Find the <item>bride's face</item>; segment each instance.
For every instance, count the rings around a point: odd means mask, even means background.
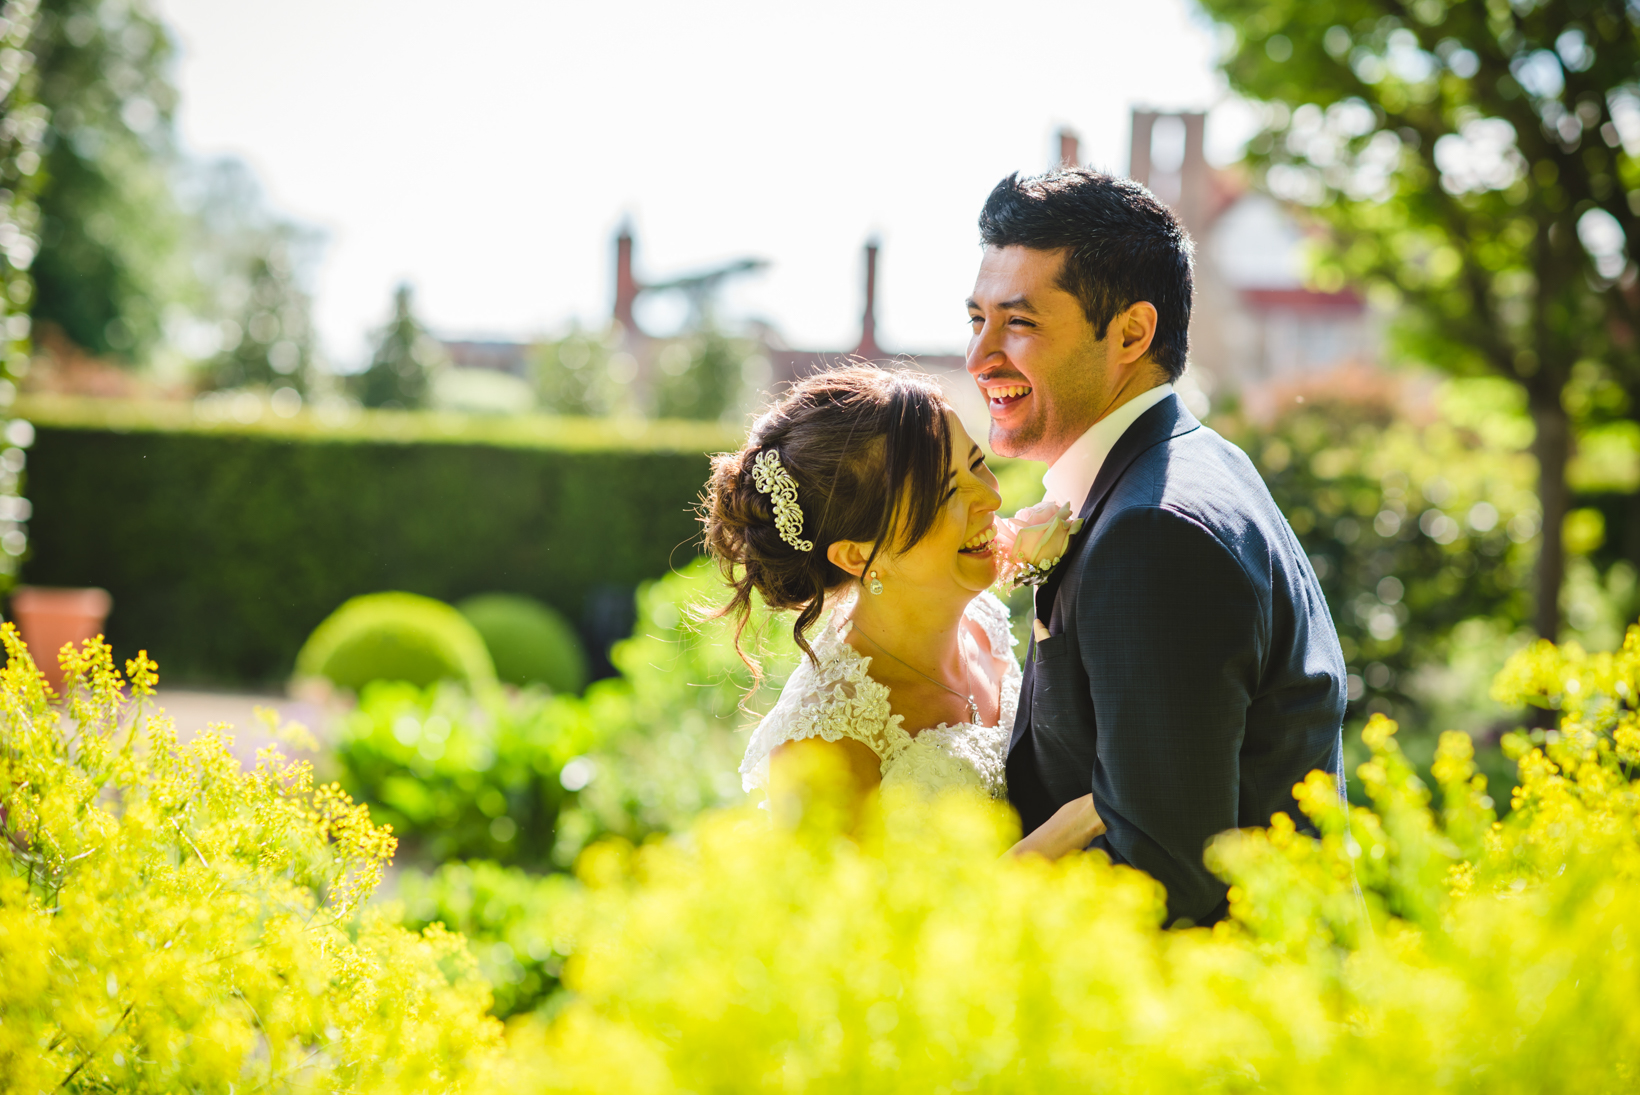
[[[952,448],[947,493],[938,517],[929,532],[903,555],[879,559],[877,567],[886,582],[891,581],[903,588],[934,592],[952,583],[959,589],[976,594],[990,587],[996,579],[996,562],[990,548],[995,535],[994,516],[1001,503],[996,477],[985,463],[984,455],[955,414],[947,411]]]

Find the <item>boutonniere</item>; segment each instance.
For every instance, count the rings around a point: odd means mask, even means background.
[[[998,580],[1006,591],[1022,585],[1041,586],[1067,550],[1070,536],[1080,530],[1083,519],[1071,517],[1070,505],[1046,501],[1017,512],[1013,518],[997,518],[996,552],[999,558]]]

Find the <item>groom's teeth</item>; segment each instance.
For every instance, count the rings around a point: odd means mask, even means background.
[[[993,387],[988,390],[989,397],[994,400],[1017,398],[1029,393],[1031,388],[1025,385],[1011,385],[1003,387]]]

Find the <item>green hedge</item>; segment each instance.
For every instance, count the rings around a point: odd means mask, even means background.
[[[368,591],[405,590],[452,602],[476,593],[502,591],[531,595],[559,609],[602,644],[625,634],[631,618],[612,622],[614,634],[597,634],[598,605],[621,605],[633,586],[693,559],[699,538],[693,508],[708,473],[708,452],[738,444],[729,431],[692,424],[659,423],[622,430],[617,424],[541,417],[504,421],[378,411],[329,427],[305,415],[243,426],[201,422],[188,408],[34,399],[19,408],[37,426],[37,440],[28,455],[27,492],[34,506],[24,581],[39,585],[102,586],[115,598],[107,635],[122,658],[145,646],[174,682],[260,683],[285,680],[306,635],[345,599]]]

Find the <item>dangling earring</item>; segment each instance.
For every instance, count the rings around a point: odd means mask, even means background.
[[[874,595],[878,595],[882,594],[884,587],[875,570],[871,570],[868,574],[867,590]]]

